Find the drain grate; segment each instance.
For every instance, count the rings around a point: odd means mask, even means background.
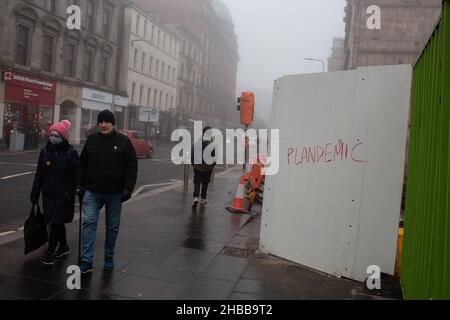
[[[224,247],[220,254],[222,255],[238,257],[242,257],[246,258],[254,255],[256,251],[256,249],[243,249],[241,248],[227,247],[228,246]]]

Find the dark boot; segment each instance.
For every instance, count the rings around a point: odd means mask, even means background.
[[[42,264],[49,266],[54,264],[53,259],[54,261],[55,253],[51,251],[46,251],[46,252],[43,257],[41,261]]]

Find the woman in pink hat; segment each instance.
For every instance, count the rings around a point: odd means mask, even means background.
[[[35,206],[38,202],[42,191],[43,209],[45,223],[50,225],[50,231],[48,248],[41,262],[46,265],[52,265],[55,258],[59,258],[68,254],[69,250],[66,238],[65,224],[73,221],[74,215],[76,177],[78,168],[78,153],[68,141],[68,134],[71,123],[67,120],[62,121],[54,124],[49,128],[48,133],[49,140],[45,148],[41,150],[35,177],[31,193],[30,200]]]

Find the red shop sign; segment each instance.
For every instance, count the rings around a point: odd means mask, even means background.
[[[38,78],[25,74],[14,71],[5,71],[4,76],[5,81],[7,85],[21,87],[33,90],[33,89],[41,91],[45,91],[55,93],[56,89],[56,82]]]
[[[56,86],[56,81],[49,81],[13,71],[7,71],[4,73],[5,85],[5,101],[12,101],[24,103],[34,102],[44,106],[54,106]]]

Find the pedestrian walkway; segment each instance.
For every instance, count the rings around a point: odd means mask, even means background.
[[[104,218],[99,221],[93,274],[82,275],[82,290],[67,290],[67,267],[77,263],[78,220],[67,227],[71,254],[51,267],[40,265],[40,257],[45,248],[27,256],[23,255],[23,238],[0,245],[0,299],[91,299],[114,300],[132,299],[165,300],[262,300],[333,299],[377,299],[378,296],[368,294],[360,283],[323,274],[276,257],[263,255],[258,250],[261,207],[255,206],[252,213],[244,215],[230,213],[225,209],[232,201],[241,171],[236,167],[225,172],[217,174],[209,192],[209,204],[194,211],[191,210],[192,191],[185,193],[181,186],[171,186],[140,195],[124,206],[116,253],[116,269],[111,272],[103,271]],[[394,297],[399,293],[390,291],[389,296]]]

